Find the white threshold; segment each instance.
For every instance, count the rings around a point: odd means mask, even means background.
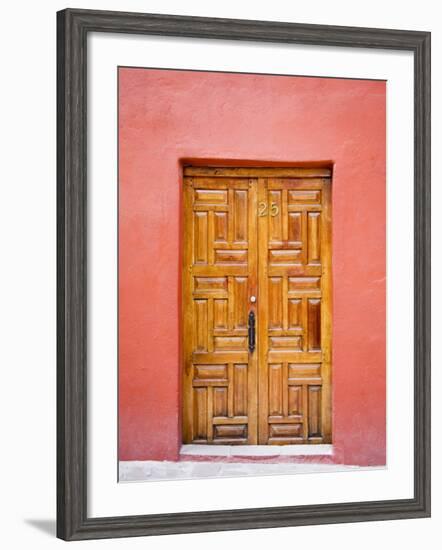
[[[321,456],[333,454],[333,444],[295,445],[215,445],[193,444],[186,444],[181,446],[180,454],[188,456],[238,457],[243,456],[273,457],[282,456]]]

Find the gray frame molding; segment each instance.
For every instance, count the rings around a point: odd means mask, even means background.
[[[66,540],[73,540],[305,525],[428,517],[430,513],[430,33],[424,32],[193,17],[68,9],[57,14],[57,320],[57,536]],[[306,506],[296,506],[116,517],[87,518],[87,435],[86,430],[87,374],[87,222],[86,212],[87,200],[86,114],[87,82],[87,34],[92,31],[170,36],[388,49],[413,51],[414,57],[415,170],[414,177],[415,204],[414,269],[415,294],[414,331],[414,372],[415,390],[414,413],[414,499]]]

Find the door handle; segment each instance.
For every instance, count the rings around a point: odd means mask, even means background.
[[[249,313],[248,320],[248,346],[250,353],[254,353],[253,352],[255,348],[255,315],[254,311],[250,311]]]

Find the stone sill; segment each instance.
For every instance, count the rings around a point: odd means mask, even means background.
[[[333,455],[333,445],[329,444],[300,445],[221,445],[187,444],[181,446],[180,455],[184,455],[187,457],[193,456],[216,457],[257,457],[300,456],[329,456]]]

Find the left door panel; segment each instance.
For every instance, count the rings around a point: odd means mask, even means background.
[[[257,444],[257,353],[248,351],[248,314],[256,308],[249,297],[257,294],[257,229],[256,214],[257,180],[248,178],[204,177],[184,177],[183,288],[183,349],[184,353],[183,420],[183,443],[228,444]]]

